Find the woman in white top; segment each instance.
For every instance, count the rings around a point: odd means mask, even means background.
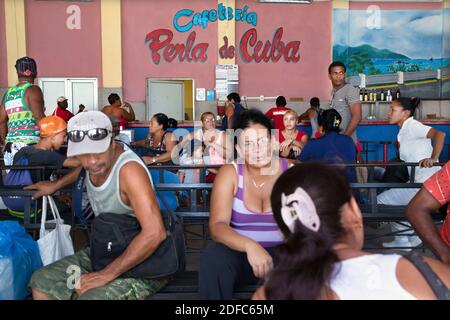
[[[405,162],[419,162],[421,167],[416,167],[414,182],[421,183],[425,181],[441,168],[438,166],[433,167],[433,163],[439,162],[439,156],[444,145],[445,133],[423,124],[413,118],[414,113],[420,103],[420,98],[401,98],[392,101],[388,115],[390,124],[395,124],[399,126],[400,130],[397,137],[399,144],[400,159]],[[377,196],[377,200],[378,204],[391,205],[407,205],[419,190],[414,188],[404,189],[394,188],[386,191]],[[383,246],[388,247],[408,247],[420,245],[421,240],[416,236],[412,237],[404,236],[396,236],[394,242],[384,243]],[[391,223],[392,231],[404,231],[408,229],[406,226],[395,223]]]
[[[271,204],[275,219],[285,238],[284,242],[277,251],[274,262],[275,266],[273,270],[268,276],[265,283],[254,295],[255,299],[436,299],[435,293],[415,265],[399,255],[393,254],[388,255],[372,254],[362,251],[364,236],[361,212],[353,196],[349,185],[343,176],[332,167],[321,164],[308,163],[294,166],[279,177],[273,188],[271,196]],[[436,260],[425,258],[426,262],[443,283],[442,289],[448,294],[450,283],[450,267]]]

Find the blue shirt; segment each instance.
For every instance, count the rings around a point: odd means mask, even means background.
[[[234,128],[237,122],[241,112],[242,112],[245,110],[243,106],[239,103],[234,103],[234,113],[232,119],[233,119],[233,123],[232,128]],[[222,125],[220,129],[225,131],[228,127],[228,119],[225,115],[222,120]]]
[[[352,139],[348,136],[334,132],[327,132],[325,135],[317,139],[312,139],[308,141],[297,160],[305,162],[310,162],[315,161],[329,163],[355,163],[356,159],[356,147]],[[355,167],[346,167],[346,175],[349,182],[357,182],[356,177],[356,172]]]

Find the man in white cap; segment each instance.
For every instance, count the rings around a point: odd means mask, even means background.
[[[137,265],[151,255],[165,238],[166,233],[150,175],[143,161],[131,150],[126,149],[114,140],[111,121],[104,113],[97,111],[79,113],[68,122],[68,157],[76,157],[86,171],[86,188],[95,216],[105,212],[135,216],[141,227],[141,231],[131,242],[126,250],[117,258],[103,269],[93,273],[90,260],[89,249],[85,249],[34,272],[29,284],[35,299],[102,299],[143,299],[159,290],[167,283],[167,279],[119,278],[119,276]],[[76,170],[53,182],[47,181],[32,185],[27,189],[37,189],[34,199],[52,193],[76,180],[80,170]],[[79,266],[81,273],[79,285],[72,290],[66,284],[71,274],[67,274],[68,266]]]
[[[68,106],[68,100],[66,97],[62,96],[60,96],[57,100],[57,106],[54,111],[52,115],[55,115],[63,119],[67,122],[75,115],[73,113],[67,110]]]

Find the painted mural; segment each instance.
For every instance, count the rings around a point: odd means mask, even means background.
[[[368,6],[367,10],[357,10],[333,9],[333,60],[339,60],[346,63],[348,76],[366,75],[367,83],[377,87],[389,86],[399,81],[406,96],[419,95],[423,98],[440,98],[444,93],[445,88],[443,84],[450,69],[450,57],[449,50],[445,50],[446,42],[448,47],[450,33],[444,22],[449,16],[449,10],[381,10],[376,6]],[[403,79],[398,79],[396,76],[399,71],[404,72]],[[380,75],[386,75],[383,79]]]

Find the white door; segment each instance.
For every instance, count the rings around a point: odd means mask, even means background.
[[[183,100],[184,94],[184,82],[176,80],[160,80],[148,79],[147,84],[147,117],[149,118],[158,113],[165,113],[169,118],[173,118],[177,120],[184,120],[184,104]]]
[[[69,81],[70,91],[67,97],[69,100],[69,109],[72,113],[76,114],[78,111],[80,103],[86,107],[84,111],[89,111],[98,110],[98,97],[97,79],[73,79]]]
[[[78,108],[80,104],[84,105],[86,111],[93,110],[98,110],[98,92],[97,79],[92,78],[88,79],[70,78],[39,78],[39,85],[43,92],[44,98],[45,114],[48,115],[52,114],[57,104],[57,98],[64,95],[68,100],[68,110],[75,114],[78,112]]]
[[[39,85],[43,92],[44,99],[45,113],[47,115],[51,115],[54,111],[56,107],[57,103],[57,98],[61,96],[66,96],[66,83],[65,79],[43,79],[45,78],[39,80]]]

